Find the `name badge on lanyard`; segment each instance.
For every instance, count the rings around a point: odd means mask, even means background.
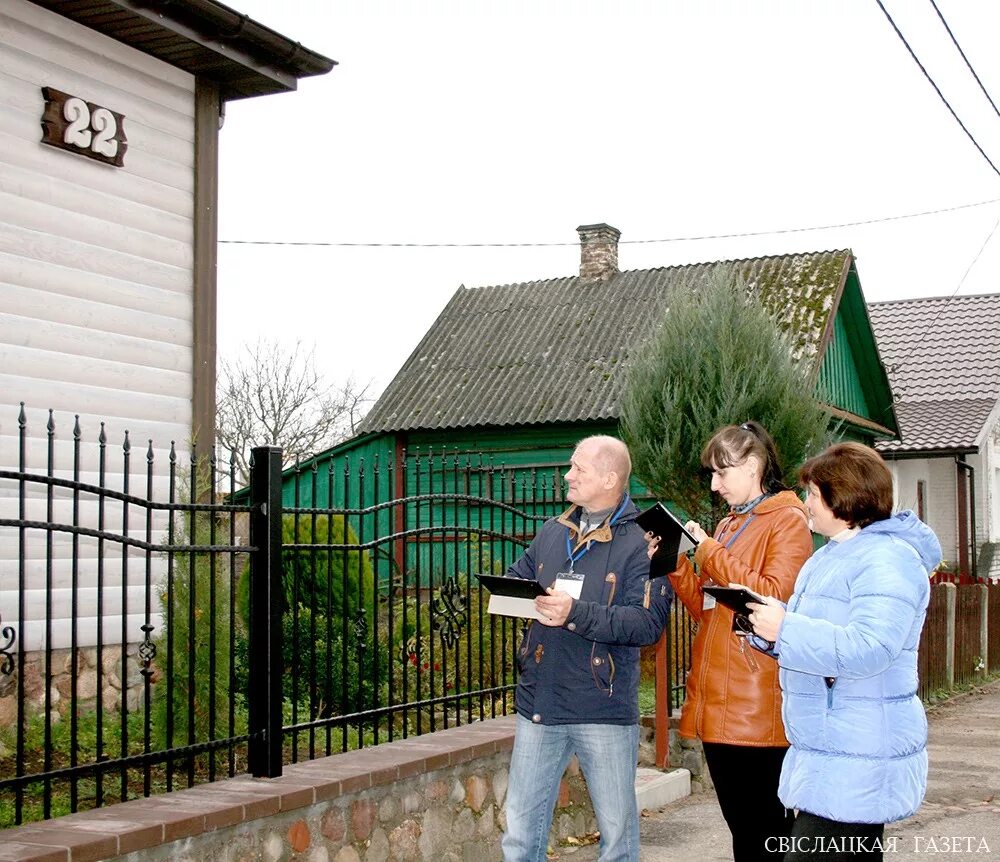
[[[583,583],[585,576],[583,572],[567,571],[569,572],[559,572],[553,585],[555,589],[565,592],[573,598],[578,600],[581,596]]]

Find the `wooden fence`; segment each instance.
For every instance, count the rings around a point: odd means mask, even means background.
[[[988,674],[1000,671],[1000,585],[939,583],[933,586],[918,656],[919,692],[922,699],[927,700],[939,693],[980,680]]]

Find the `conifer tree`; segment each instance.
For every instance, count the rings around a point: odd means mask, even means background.
[[[670,298],[664,318],[648,342],[637,353],[630,367],[621,416],[621,433],[631,452],[635,475],[660,499],[670,502],[692,518],[705,519],[711,514],[712,503],[709,483],[700,462],[700,452],[716,429],[754,419],[768,429],[775,441],[786,483],[793,486],[797,469],[804,459],[820,450],[828,438],[829,413],[817,400],[807,364],[794,359],[792,338],[780,325],[776,314],[768,310],[732,269],[719,267],[698,290],[676,289]]]

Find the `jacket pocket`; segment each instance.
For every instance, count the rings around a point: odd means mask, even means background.
[[[615,665],[614,660],[609,651],[605,646],[593,643],[590,655],[590,669],[596,688],[610,697],[613,693],[613,688],[615,673]]]
[[[606,605],[610,606],[613,604],[615,596],[617,584],[617,575],[613,572],[609,572],[605,577],[605,586],[604,593]]]

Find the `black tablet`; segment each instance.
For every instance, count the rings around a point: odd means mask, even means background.
[[[674,570],[678,555],[685,552],[696,545],[694,538],[683,525],[661,502],[657,502],[636,517],[636,522],[644,532],[650,532],[661,538],[656,552],[650,561],[649,578],[665,575]]]
[[[493,595],[532,599],[538,596],[546,594],[546,588],[537,581],[513,577],[477,573],[476,577],[482,585]]]
[[[702,587],[705,593],[714,597],[718,603],[723,605],[738,614],[747,616],[752,612],[747,606],[748,602],[764,604],[765,598],[744,586],[735,584],[728,586],[710,585]]]

